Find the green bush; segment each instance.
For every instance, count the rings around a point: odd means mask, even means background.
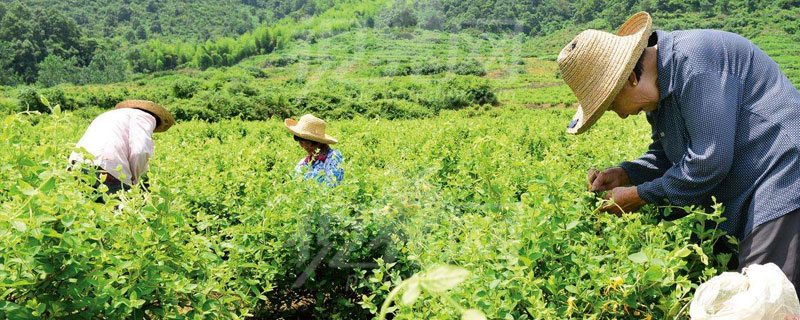
[[[415,103],[404,100],[394,99],[381,99],[379,100],[373,101],[366,107],[368,111],[364,116],[373,117],[380,117],[392,120],[395,119],[413,119],[426,118],[433,115],[433,111],[416,103]]]
[[[172,95],[179,99],[187,99],[193,97],[202,87],[202,83],[196,80],[190,79],[182,79],[175,81],[172,85]]]
[[[250,76],[257,79],[265,79],[269,77],[268,73],[264,71],[264,69],[256,67],[245,67],[245,69]]]
[[[19,100],[11,98],[6,98],[0,97],[0,113],[3,114],[15,113],[16,112],[22,111],[19,101]]]
[[[474,59],[460,61],[450,66],[450,71],[456,74],[461,75],[467,75],[482,76],[486,75],[486,71],[483,65],[478,61]]]
[[[177,120],[186,121],[194,119],[209,121],[213,121],[218,118],[217,113],[211,110],[204,105],[196,105],[196,100],[187,101],[185,100],[178,100],[168,108],[175,118]]]
[[[240,81],[236,81],[227,86],[227,90],[230,94],[235,95],[241,95],[249,97],[255,96],[259,93],[257,89],[247,83]]]
[[[19,90],[16,97],[20,104],[20,109],[25,110],[43,112],[49,112],[49,108],[44,105],[40,100],[39,93],[37,89],[33,87],[24,87]]]
[[[422,75],[429,75],[438,74],[444,72],[448,70],[448,66],[444,63],[438,60],[427,60],[418,62],[414,65],[411,68],[413,74]]]
[[[36,111],[45,113],[50,112],[50,108],[59,105],[62,110],[74,110],[79,108],[74,99],[65,94],[65,93],[62,89],[58,87],[42,89],[38,89],[34,87],[24,87],[17,92],[17,99],[20,105],[18,110],[25,110]],[[40,97],[44,97],[50,103],[50,107],[44,104]]]
[[[435,80],[430,93],[419,99],[421,103],[436,112],[443,110],[453,110],[465,108],[474,105],[480,105],[487,104],[496,105],[499,103],[490,84],[487,80],[475,77],[458,77],[441,80]]]
[[[380,75],[383,76],[389,77],[404,76],[409,75],[412,71],[410,67],[404,64],[396,63],[392,63],[385,66],[380,69]]]

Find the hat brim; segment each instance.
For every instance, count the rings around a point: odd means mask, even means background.
[[[624,86],[625,82],[633,70],[647,44],[652,31],[652,20],[649,14],[645,12],[640,12],[635,14],[624,23],[616,34],[621,37],[629,37],[636,40],[626,43],[626,47],[622,49],[624,59],[621,60],[619,72],[613,76],[609,82],[613,84],[613,88],[601,99],[589,101],[579,101],[576,113],[567,128],[567,133],[577,135],[585,132],[594,124],[598,121],[619,93]]]
[[[284,123],[286,127],[289,131],[295,135],[305,139],[321,143],[328,144],[334,144],[339,143],[337,139],[326,134],[323,136],[316,135],[311,133],[300,130],[296,127],[298,121],[291,119],[285,119]]]
[[[151,101],[143,100],[127,100],[117,104],[114,109],[129,108],[139,109],[147,111],[158,117],[160,123],[154,130],[154,132],[165,132],[172,126],[175,124],[175,119],[167,109]]]

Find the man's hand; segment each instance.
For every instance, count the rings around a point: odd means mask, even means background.
[[[603,212],[611,213],[620,216],[624,213],[635,211],[642,207],[647,203],[639,196],[637,187],[617,187],[613,189],[604,198],[613,200],[613,203],[602,206],[599,210]]]
[[[620,167],[612,167],[605,170],[603,172],[593,168],[588,171],[589,190],[595,192],[601,192],[611,190],[618,187],[631,184],[631,181],[626,171]]]

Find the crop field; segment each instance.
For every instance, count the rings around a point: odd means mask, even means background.
[[[604,168],[641,156],[650,142],[650,127],[642,114],[623,120],[608,112],[589,133],[572,137],[564,132],[578,101],[562,80],[555,60],[560,48],[584,27],[608,28],[606,19],[592,19],[571,27],[566,19],[540,26],[537,36],[469,29],[379,26],[389,0],[317,2],[309,17],[289,12],[274,24],[231,35],[237,25],[209,26],[210,31],[231,36],[193,46],[190,40],[166,38],[131,43],[126,59],[133,70],[123,80],[92,83],[38,82],[0,86],[0,319],[554,319],[688,319],[687,307],[698,284],[726,270],[731,254],[714,254],[713,247],[729,238],[713,226],[722,221],[720,205],[713,211],[649,206],[621,217],[597,212],[603,196],[587,191],[586,170]],[[112,196],[91,188],[94,171],[67,170],[67,158],[93,118],[125,99],[150,99],[168,108],[178,121],[167,133],[154,134],[155,154],[150,160],[146,183]],[[794,7],[773,16],[764,8],[748,17],[724,14],[717,20],[691,13],[680,15],[661,12],[655,26],[673,30],[692,20],[699,27],[729,28],[743,33],[773,58],[795,85],[800,84],[800,46],[794,25],[774,27],[775,19],[789,17],[800,22]],[[305,154],[282,124],[284,118],[312,113],[328,121],[327,133],[338,138],[346,177],[339,186],[328,187],[299,178],[293,168]],[[258,35],[271,35],[274,42],[270,50],[241,53],[204,66],[196,64],[194,51],[175,56],[174,50],[245,46]],[[113,27],[140,37],[134,21],[119,21]],[[165,23],[163,28],[187,37],[200,32]],[[260,15],[266,12],[242,9],[237,15]],[[166,68],[161,55],[179,62]],[[110,28],[95,22],[93,34]],[[203,1],[208,11],[219,4]]]
[[[693,285],[718,271],[716,257],[709,257],[714,235],[705,234],[700,225],[718,218],[700,213],[674,222],[658,221],[655,208],[621,218],[596,213],[596,199],[586,190],[585,171],[591,166],[606,166],[637,155],[644,145],[646,122],[604,118],[595,135],[609,137],[599,149],[594,136],[566,137],[561,129],[571,110],[512,108],[447,112],[433,119],[395,121],[360,119],[331,122],[331,134],[341,137],[341,151],[346,157],[346,179],[340,187],[326,188],[294,178],[291,169],[301,154],[279,121],[183,122],[167,134],[156,135],[157,151],[151,164],[149,194],[140,188],[98,205],[84,175],[65,169],[66,157],[88,123],[70,112],[35,116],[11,115],[2,120],[2,221],[4,312],[10,317],[101,315],[109,318],[166,315],[188,318],[266,316],[341,318],[368,318],[398,282],[435,263],[455,264],[470,270],[470,277],[446,295],[451,300],[496,318],[543,319],[566,317],[625,318],[636,319],[673,317],[689,299]],[[397,308],[395,319],[444,318],[458,317],[458,309],[435,296],[425,296],[416,305]],[[635,133],[616,136],[611,127]],[[693,235],[703,239],[698,247],[689,241]]]

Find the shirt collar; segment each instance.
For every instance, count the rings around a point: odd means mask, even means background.
[[[658,58],[658,76],[660,99],[658,100],[662,101],[671,95],[674,89],[673,72],[672,64],[674,52],[673,47],[673,35],[667,31],[657,30],[651,38],[656,37],[658,48],[657,54]]]

